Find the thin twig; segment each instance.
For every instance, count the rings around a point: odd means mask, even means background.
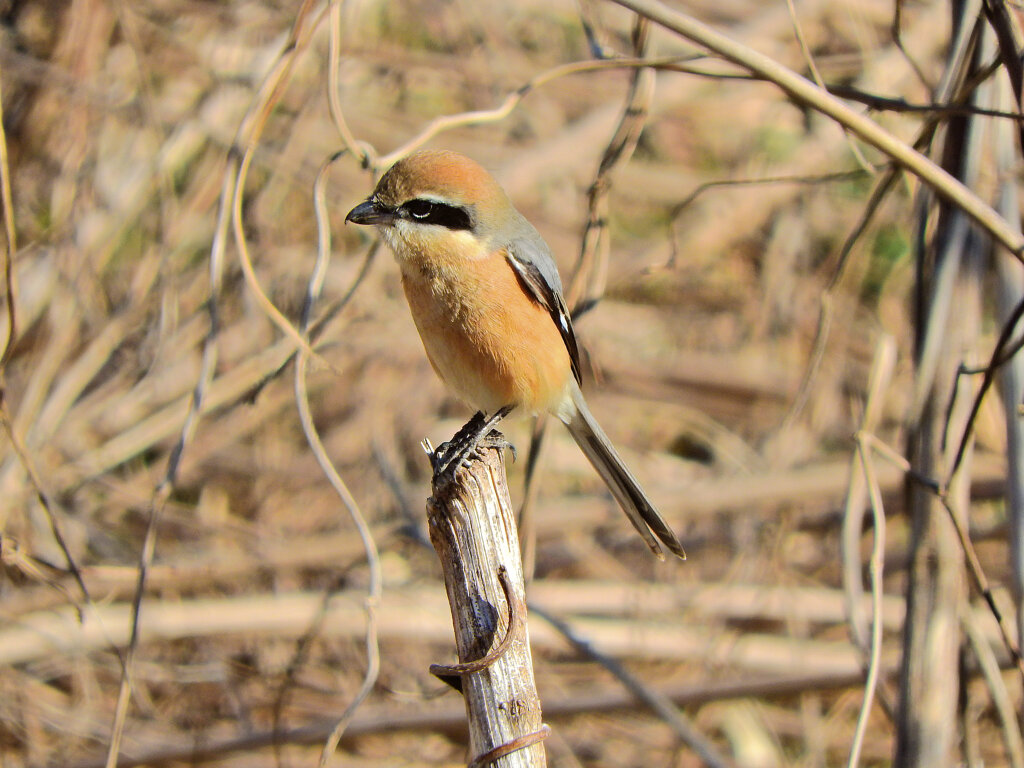
[[[923,114],[931,117],[982,116],[1009,120],[1017,123],[1024,122],[1024,114],[988,108],[962,103],[951,103],[947,104],[934,102],[923,104],[912,103],[901,97],[888,97],[867,92],[846,84],[827,84],[823,86],[832,94],[845,99],[863,104],[872,110],[912,114]]]
[[[378,169],[388,167],[401,158],[420,147],[440,133],[461,127],[499,122],[511,114],[523,99],[533,91],[553,81],[570,75],[627,68],[645,68],[683,72],[692,72],[684,63],[694,57],[667,57],[662,59],[628,58],[618,58],[572,62],[553,67],[532,78],[517,89],[507,95],[500,105],[491,109],[469,111],[435,118],[420,133],[392,152],[371,160],[371,166]]]
[[[268,100],[258,98],[276,95],[298,49],[299,32],[312,5],[312,0],[306,0],[297,14],[289,43],[259,92],[255,109],[249,112],[239,128],[238,137],[247,131],[251,137],[241,163],[237,161],[235,150],[230,151],[221,195],[217,227],[211,249],[211,299],[208,304],[211,326],[204,348],[200,372],[178,441],[170,453],[164,477],[155,490],[149,508],[145,537],[139,559],[138,577],[132,609],[132,627],[118,694],[107,758],[107,768],[116,768],[130,700],[134,659],[138,645],[141,608],[148,569],[152,561],[162,513],[176,482],[178,469],[184,450],[192,435],[203,407],[203,399],[213,377],[216,359],[215,339],[218,329],[216,298],[220,286],[228,220],[233,220],[244,273],[251,274],[251,264],[246,257],[244,235],[241,230],[241,197],[246,169],[263,123],[253,117],[262,111],[264,119],[269,112]],[[246,130],[253,121],[255,125],[250,132]],[[258,285],[253,274],[253,281],[259,294]]]
[[[993,385],[999,367],[1009,359],[1007,352],[1018,324],[1024,315],[1024,298],[1013,309],[1008,320],[1004,323],[988,364],[985,368],[982,382],[975,396],[968,419],[960,439],[956,453],[948,474],[946,485],[950,483],[962,464],[985,396]]]
[[[543,723],[537,731],[517,738],[505,744],[499,746],[475,758],[468,764],[467,768],[483,768],[494,763],[500,758],[521,750],[545,740],[551,734],[551,728]]]
[[[6,369],[17,333],[16,290],[13,261],[17,248],[17,235],[6,132],[4,126],[4,110],[2,92],[0,88],[0,204],[3,208],[5,244],[3,260],[4,286],[7,320],[7,333],[0,351],[0,422],[18,461],[28,477],[45,516],[49,529],[65,560],[66,566],[81,594],[81,599],[92,614],[98,616],[96,606],[66,539],[57,513],[58,505],[51,497],[26,446],[15,428],[6,387]],[[124,659],[111,640],[109,645],[123,668]],[[75,602],[75,608],[81,622],[84,612],[82,606]],[[99,624],[108,642],[109,638],[105,624],[101,620]],[[5,77],[0,66],[0,85]]]
[[[967,562],[968,569],[976,588],[982,596],[997,623],[1001,638],[1023,682],[1024,680],[1024,658],[1022,658],[1019,645],[1014,641],[1011,630],[1007,628],[1004,616],[996,601],[988,580],[969,535],[953,508],[947,493],[942,493],[938,497],[952,522]]]
[[[12,350],[13,341],[17,333],[15,298],[16,293],[13,261],[17,248],[17,241],[6,133],[3,123],[4,111],[2,92],[0,87],[0,203],[3,207],[5,242],[3,266],[4,282],[4,293],[8,323],[6,337],[0,350],[0,399],[5,397],[5,384],[4,377],[6,365]],[[5,74],[0,59],[0,84]]]
[[[580,252],[566,292],[573,320],[596,306],[605,292],[610,249],[607,227],[608,201],[615,171],[631,159],[646,122],[655,84],[652,70],[640,67],[634,70],[617,127],[605,148],[594,179],[588,190],[587,218],[581,238]],[[532,579],[535,562],[535,542],[533,538],[532,516],[539,483],[540,453],[546,444],[545,435],[550,423],[549,419],[541,418],[535,423],[527,464],[524,498],[520,513],[524,577],[527,582]],[[649,39],[647,22],[638,16],[635,21],[632,38],[635,61],[644,61]]]
[[[769,57],[733,40],[686,14],[674,10],[655,0],[611,0],[617,4],[648,17],[656,23],[712,51],[722,57],[773,83],[795,100],[822,113],[845,126],[864,141],[890,157],[915,175],[944,198],[957,205],[982,228],[1020,260],[1024,260],[1024,237],[989,205],[949,173],[867,117],[856,112],[827,92]]]
[[[1009,768],[1024,768],[1024,746],[1017,712],[992,647],[980,624],[979,615],[969,610],[961,613],[961,622],[977,661],[981,675],[985,681],[1000,724],[1007,754]]]
[[[107,755],[107,768],[114,768],[118,762],[120,746],[127,717],[133,683],[134,661],[138,646],[142,605],[148,573],[155,550],[160,521],[166,502],[175,486],[182,456],[194,433],[215,374],[217,355],[217,338],[219,330],[218,300],[222,283],[224,257],[231,206],[233,164],[230,160],[225,171],[209,264],[209,297],[206,304],[210,325],[204,342],[200,369],[177,441],[171,451],[162,480],[155,488],[149,504],[145,536],[138,562],[138,571],[131,611],[131,629],[123,666]]]
[[[857,222],[845,239],[837,255],[830,279],[823,293],[812,350],[796,397],[784,420],[783,427],[793,424],[801,412],[809,397],[829,340],[833,319],[834,305],[833,294],[845,275],[847,265],[856,244],[860,241],[885,199],[895,186],[901,175],[900,165],[893,163],[877,180],[869,198]],[[929,146],[940,124],[940,119],[946,112],[933,110],[920,130],[913,144],[915,150],[922,151]],[[963,106],[975,88],[985,80],[981,73],[961,84],[959,88],[952,92],[950,112],[957,113],[961,108],[972,112],[973,108]],[[969,43],[969,35],[963,34],[957,43],[958,47]],[[847,98],[856,98],[857,93],[846,92]],[[843,89],[837,88],[835,92],[842,95]]]
[[[430,664],[429,672],[436,677],[443,679],[447,677],[459,677],[480,672],[491,666],[508,651],[515,639],[520,636],[520,630],[525,619],[526,607],[515,593],[506,568],[500,567],[498,574],[498,580],[504,594],[509,615],[505,636],[483,656],[471,661],[453,664]]]
[[[857,448],[869,495],[873,518],[873,543],[869,566],[872,602],[872,614],[870,648],[868,656],[869,661],[864,688],[864,694],[847,764],[848,768],[856,768],[860,762],[860,756],[871,710],[878,684],[882,665],[881,652],[883,629],[882,615],[883,577],[885,554],[885,515],[880,487],[875,476],[867,441],[859,434],[857,440]]]
[[[56,506],[48,493],[27,449],[16,430],[9,409],[9,400],[6,388],[6,368],[17,332],[15,275],[13,265],[14,255],[17,249],[17,233],[13,207],[13,197],[6,134],[3,124],[4,111],[2,93],[0,88],[0,202],[3,208],[5,242],[3,262],[4,285],[7,319],[7,333],[0,351],[0,421],[17,458],[27,475],[43,510],[50,530],[65,559],[67,567],[74,579],[86,604],[92,606],[93,602],[79,567],[72,554],[65,538],[56,513]],[[4,74],[0,67],[0,86]],[[76,606],[80,614],[82,607]]]
[[[928,80],[923,71],[917,62],[907,51],[904,46],[902,38],[902,12],[904,0],[895,0],[894,4],[893,19],[890,28],[890,34],[893,41],[897,48],[911,67],[923,86],[930,92],[933,91],[933,86]]]
[[[804,35],[795,7],[794,0],[786,0],[787,6],[796,38],[802,54],[815,83],[822,89],[828,89],[817,67],[812,53]],[[840,126],[851,152],[857,163],[864,171],[871,173],[876,171],[864,155],[854,138],[845,127]]]
[[[365,642],[367,665],[361,687],[332,730],[325,743],[318,762],[321,768],[326,765],[336,750],[344,731],[357,709],[371,691],[377,679],[380,663],[376,610],[382,595],[382,577],[379,553],[371,531],[355,499],[330,459],[323,445],[311,414],[305,377],[309,358],[304,348],[297,353],[295,372],[295,399],[304,435],[322,471],[351,517],[364,546],[370,577],[364,608],[367,620]],[[325,162],[317,176],[313,195],[318,233],[317,258],[309,280],[300,331],[307,338],[312,309],[321,292],[328,266],[331,247],[331,235],[326,204],[325,185],[328,171],[336,156]]]
[[[307,18],[312,12],[313,0],[304,0],[293,24],[288,41],[254,99],[253,106],[242,121],[231,153],[241,152],[233,196],[232,227],[240,264],[247,283],[257,302],[269,319],[310,358],[339,375],[341,372],[337,370],[310,347],[308,341],[272,302],[263,289],[255,272],[249,252],[243,221],[244,192],[248,171],[273,108],[281,98],[297,58],[308,46],[323,13],[316,14],[317,18],[307,24]]]
[[[50,532],[64,557],[67,569],[78,587],[83,601],[91,607],[95,606],[79,566],[70,550],[57,514],[58,507],[44,486],[43,481],[25,445],[15,430],[7,408],[7,402],[4,398],[0,403],[0,423],[21,466],[24,470],[43,510]],[[75,603],[75,608],[81,618],[83,612],[81,604]]]
[[[587,218],[581,241],[581,249],[566,296],[574,319],[593,308],[604,294],[610,252],[607,229],[608,209],[608,196],[612,187],[614,172],[631,159],[646,121],[655,83],[652,70],[644,68],[634,70],[624,107],[615,131],[605,148],[595,178],[589,188]],[[643,60],[648,44],[647,21],[638,16],[633,29],[634,54],[637,59]]]
[[[327,88],[328,104],[332,120],[346,149],[362,162],[365,167],[370,167],[372,163],[371,159],[375,154],[371,144],[357,140],[349,127],[341,106],[341,86],[339,80],[341,57],[342,15],[346,3],[341,0],[329,0],[329,43],[327,67]]]
[[[840,536],[843,584],[852,636],[867,658],[870,642],[862,607],[863,592],[859,546],[866,502],[872,500],[867,471],[863,466],[861,451],[857,450],[851,459],[850,480],[844,506],[842,528]],[[896,341],[890,334],[883,334],[877,343],[867,385],[864,410],[856,438],[856,445],[868,444],[868,436],[878,427],[883,414],[887,391],[891,383],[897,357]],[[871,477],[877,484],[877,478],[872,468]]]
[[[833,691],[837,693],[863,684],[862,673],[798,675],[719,680],[699,685],[660,686],[656,691],[679,707],[697,707],[712,702],[754,698],[793,697],[808,693]],[[146,747],[138,757],[125,759],[126,766],[151,766],[185,762],[197,763],[259,750],[279,741],[290,744],[319,744],[335,721],[327,718],[279,734],[264,728],[229,737],[214,736],[199,743],[180,739]],[[379,734],[391,736],[400,731],[458,732],[465,727],[465,706],[460,702],[454,706],[428,710],[422,707],[412,712],[396,712],[392,703],[365,710],[348,731],[349,736]],[[626,712],[636,713],[636,696],[620,688],[583,694],[579,692],[547,699],[544,706],[549,717],[566,718],[582,714]],[[102,762],[85,760],[74,764],[69,768],[102,768]]]
[[[319,607],[309,622],[305,630],[296,641],[294,650],[282,675],[273,700],[271,721],[273,733],[283,733],[284,711],[289,701],[289,694],[299,672],[310,656],[316,640],[320,638],[325,622],[329,616],[331,599],[343,589],[346,576],[340,573],[335,576],[332,584],[323,590],[320,596]],[[276,758],[280,764],[282,758],[281,753],[282,742],[276,740],[273,745]]]
[[[673,703],[669,698],[649,686],[629,671],[620,662],[595,648],[591,642],[573,629],[566,621],[531,603],[530,610],[535,615],[539,615],[560,633],[581,653],[598,663],[616,677],[630,693],[647,706],[672,728],[681,741],[694,750],[703,762],[711,768],[726,768],[732,764],[693,724]]]
[[[527,454],[524,476],[524,493],[518,516],[518,524],[524,576],[524,581],[528,586],[532,581],[535,573],[537,545],[535,508],[539,493],[540,485],[538,473],[544,464],[544,456],[550,441],[546,439],[548,435],[548,417],[542,413],[534,422]]]

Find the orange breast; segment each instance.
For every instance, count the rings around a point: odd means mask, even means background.
[[[555,410],[564,398],[572,372],[567,351],[551,316],[526,294],[501,252],[483,258],[450,260],[425,266],[412,260],[402,262],[403,285],[412,314],[432,366],[449,388],[472,407],[489,414],[508,404],[532,413]]]

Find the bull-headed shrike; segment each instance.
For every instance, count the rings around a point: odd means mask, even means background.
[[[461,399],[479,411],[459,446],[457,460],[464,458],[501,418],[514,411],[526,414],[551,413],[562,421],[654,554],[663,559],[661,543],[681,559],[686,557],[680,541],[652,504],[591,413],[581,392],[578,348],[555,260],[538,231],[517,211],[495,179],[475,161],[452,151],[421,151],[399,161],[384,174],[370,197],[347,213],[346,222],[376,226],[399,264],[404,291],[429,361],[439,377]]]

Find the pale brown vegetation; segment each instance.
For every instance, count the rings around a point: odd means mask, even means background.
[[[147,528],[156,549],[146,578],[119,764],[307,765],[364,682],[368,589],[377,579],[352,521],[311,451],[297,416],[293,359],[304,298],[318,252],[313,183],[333,152],[346,150],[323,175],[332,248],[313,322],[326,317],[303,364],[312,420],[376,542],[383,598],[370,606],[379,640],[379,675],[341,742],[345,765],[453,765],[466,762],[463,704],[426,669],[452,657],[451,623],[434,553],[422,542],[430,470],[419,441],[447,439],[469,414],[434,379],[408,315],[389,255],[380,250],[352,294],[368,254],[367,232],[343,228],[344,215],[373,185],[355,149],[379,162],[443,116],[507,106],[479,123],[448,126],[428,143],[467,152],[492,170],[551,245],[575,299],[601,299],[577,324],[592,369],[586,387],[593,410],[687,546],[688,562],[655,563],[566,433],[550,429],[533,506],[536,571],[528,599],[683,710],[694,726],[735,766],[838,765],[848,758],[863,696],[867,654],[850,636],[840,552],[843,509],[858,428],[902,452],[913,395],[913,177],[901,177],[840,267],[841,246],[862,216],[884,155],[858,144],[837,126],[763,82],[706,77],[741,72],[653,25],[645,56],[663,59],[638,137],[619,133],[636,66],[544,76],[554,67],[591,58],[580,18],[587,18],[605,52],[634,57],[632,14],[606,2],[348,2],[336,17],[312,5],[293,53],[285,48],[299,8],[265,1],[35,2],[1,2],[0,76],[17,247],[13,260],[16,323],[1,382],[9,429],[0,441],[0,766],[103,765],[111,740]],[[673,729],[625,693],[621,681],[535,612],[529,625],[552,766],[699,765]],[[944,3],[902,7],[902,54],[890,35],[894,4],[880,0],[807,0],[796,5],[801,35],[823,81],[920,104],[929,103],[951,37]],[[862,765],[891,760],[909,536],[899,463],[875,459],[887,513],[878,684],[861,755]],[[1006,444],[999,396],[989,395],[976,421],[970,534],[1003,613],[1015,618],[1003,491]],[[785,1],[689,2],[688,12],[798,72],[809,70]],[[999,765],[1014,748],[998,717],[998,698],[973,677],[965,686],[963,750]],[[211,272],[226,171],[252,150],[239,208],[252,274],[283,318],[272,321],[243,271],[237,240],[225,240],[221,272]],[[973,591],[963,620],[983,666],[1010,658],[989,611]],[[616,135],[625,147],[597,209],[608,220],[602,245],[581,245],[600,160]],[[891,336],[897,358],[864,423],[871,364]],[[912,143],[927,115],[890,111],[872,114],[881,126]],[[963,350],[964,363],[984,365],[1001,328],[989,315],[978,347]],[[510,470],[513,495],[521,493],[529,424],[506,428],[522,457]],[[203,404],[177,466],[168,472],[198,384]],[[219,319],[209,381],[202,371],[212,293]],[[848,539],[866,569],[874,537],[858,524]],[[607,254],[607,273],[572,281],[582,248],[586,267]],[[259,91],[284,61],[290,65],[275,96]],[[1020,677],[1006,676],[1008,707],[1021,709]],[[338,79],[334,113],[326,91],[332,62]],[[997,184],[993,171],[976,185],[986,200]],[[830,308],[828,333],[819,347],[823,301]],[[272,105],[264,126],[248,111]],[[509,95],[542,77],[520,100]]]

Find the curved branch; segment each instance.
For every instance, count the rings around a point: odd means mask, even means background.
[[[982,228],[1020,260],[1024,261],[1024,237],[990,206],[950,174],[866,116],[856,112],[826,91],[767,56],[731,39],[687,15],[671,9],[656,0],[611,0],[617,4],[644,16],[656,23],[706,48],[725,59],[776,85],[795,100],[831,118],[911,172],[938,194],[960,208]]]

